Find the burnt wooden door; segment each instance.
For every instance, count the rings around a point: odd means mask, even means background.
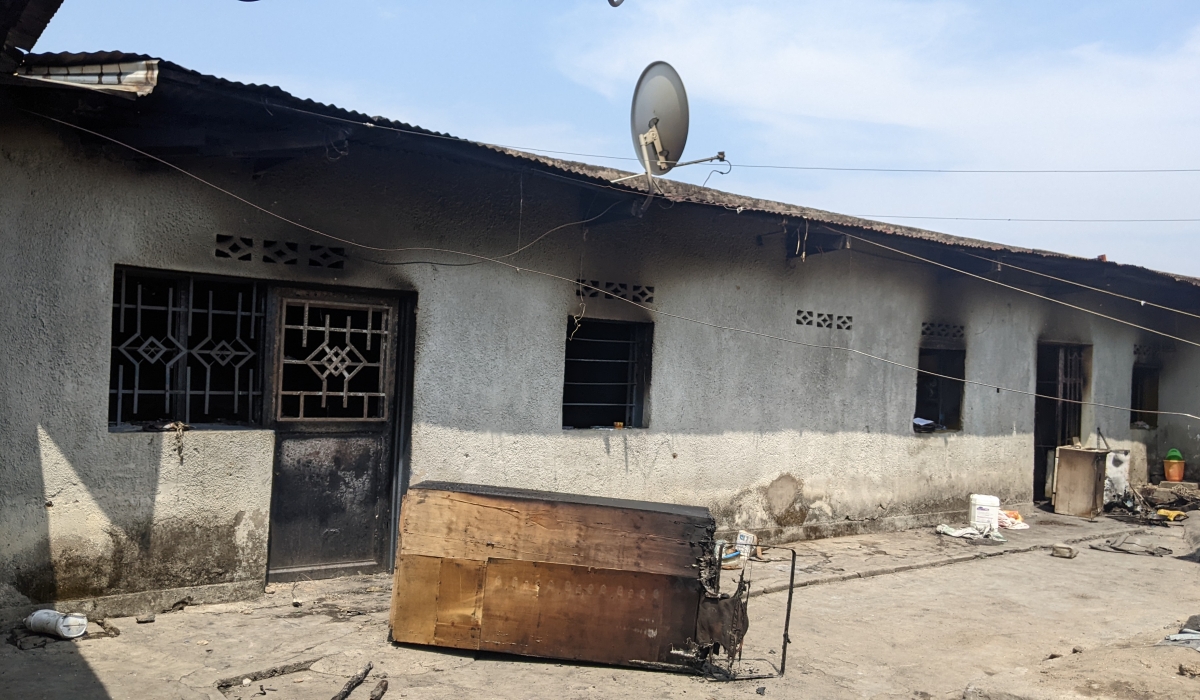
[[[399,344],[403,323],[399,299],[309,290],[279,290],[274,303],[275,346],[271,409],[276,438],[268,565],[268,580],[287,581],[386,570],[390,565],[393,489],[398,480],[397,444]]]

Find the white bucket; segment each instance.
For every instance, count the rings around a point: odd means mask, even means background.
[[[78,613],[64,614],[51,609],[37,610],[26,618],[25,625],[30,631],[58,636],[67,639],[77,638],[85,634],[88,622],[86,616]]]
[[[998,530],[998,519],[1000,504],[998,497],[987,495],[971,494],[970,501],[969,521],[972,527],[982,532],[988,529],[993,531]]]

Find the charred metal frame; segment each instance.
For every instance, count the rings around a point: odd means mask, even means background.
[[[786,547],[760,545],[759,550],[785,549],[791,552],[791,563],[779,668],[776,674],[739,674],[733,671],[733,663],[741,661],[742,644],[740,638],[736,654],[730,649],[728,668],[714,662],[716,647],[698,648],[673,652],[688,660],[680,665],[643,661],[631,663],[647,669],[702,675],[711,681],[718,682],[753,680],[782,677],[786,673],[787,650],[790,640],[789,631],[794,597],[797,556],[795,549]],[[732,597],[742,597],[743,607],[749,598],[750,582],[745,579],[745,569],[743,567],[737,590]],[[717,549],[715,558],[718,568],[723,560],[726,545],[722,542]],[[719,581],[719,567],[717,573]]]
[[[261,367],[266,285],[251,280],[229,280],[192,275],[116,268],[114,282],[109,403],[109,422],[115,426],[162,421],[256,424],[260,419],[262,402]],[[162,402],[152,413],[146,410],[145,401]]]
[[[394,308],[387,305],[358,304],[333,301],[284,298],[280,300],[280,337],[277,357],[275,421],[358,421],[381,422],[389,420],[393,385],[390,349],[394,323]],[[314,397],[320,399],[320,409],[328,408],[330,399],[341,402],[342,409],[349,409],[351,399],[362,402],[362,415],[323,416],[306,414],[306,407]],[[308,373],[289,371],[289,367],[307,367],[320,382],[320,390],[305,388],[302,379],[314,380]],[[345,326],[332,326],[329,312],[345,312]],[[365,325],[355,326],[353,317],[356,311],[365,315]],[[289,323],[289,312],[299,311],[302,317],[299,323]],[[365,369],[369,373],[357,383],[353,383]],[[311,318],[315,310],[319,314],[316,322]],[[291,405],[287,397],[294,397],[295,409]],[[298,331],[299,345],[295,342],[297,334],[288,331]],[[317,339],[310,345],[310,336]]]

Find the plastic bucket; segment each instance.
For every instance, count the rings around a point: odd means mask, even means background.
[[[969,521],[971,525],[982,532],[988,529],[994,531],[998,529],[998,523],[1000,500],[995,496],[976,494],[971,494],[970,499]]]
[[[78,613],[66,614],[50,609],[36,611],[26,618],[25,625],[30,631],[57,636],[67,639],[77,638],[85,634],[88,622],[86,616]]]
[[[1179,482],[1183,481],[1186,461],[1178,460],[1164,460],[1164,480],[1170,482]]]

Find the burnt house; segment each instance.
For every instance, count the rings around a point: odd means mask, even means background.
[[[222,600],[257,594],[265,583],[392,568],[399,500],[410,482],[438,480],[708,506],[723,530],[748,529],[774,541],[959,521],[970,493],[993,493],[1012,505],[1044,498],[1046,451],[1075,440],[1130,450],[1135,480],[1159,479],[1162,454],[1173,446],[1198,465],[1200,446],[1183,413],[1199,413],[1200,331],[1192,314],[1200,313],[1200,281],[1125,265],[995,244],[665,181],[649,202],[646,181],[619,171],[508,150],[300,99],[275,88],[229,82],[149,56],[122,54],[23,54],[9,47],[0,93],[0,228],[7,253],[0,262],[0,330],[0,607],[85,598],[112,611],[151,600]]]

